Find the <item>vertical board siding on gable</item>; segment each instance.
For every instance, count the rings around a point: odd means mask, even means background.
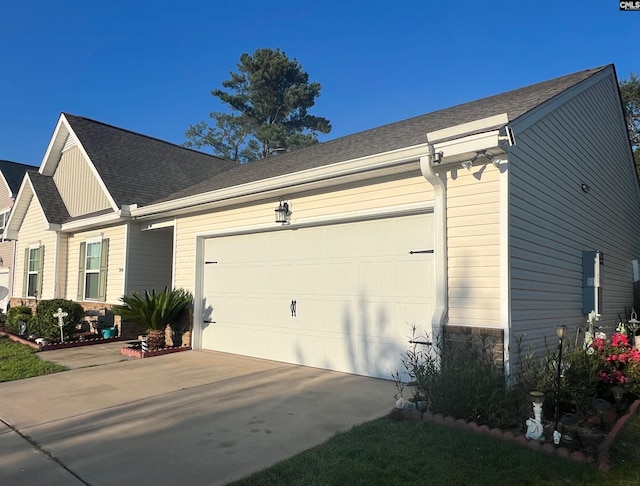
[[[78,233],[68,237],[68,259],[67,264],[66,299],[77,300],[78,288],[79,250],[80,244],[88,239],[102,235],[103,239],[109,239],[107,278],[107,290],[106,303],[115,304],[120,303],[119,300],[123,293],[124,248],[125,232],[126,225],[121,225],[88,232]]]
[[[141,292],[152,289],[161,290],[165,287],[171,288],[172,280],[173,250],[173,228],[164,228],[155,230],[141,231],[140,225],[131,224],[129,235],[128,276],[127,293],[136,292]]]
[[[62,154],[61,158],[53,178],[67,209],[72,217],[110,208],[109,202],[104,192],[78,147],[73,147]]]
[[[632,273],[631,260],[640,257],[638,230],[640,223],[637,180],[629,156],[629,147],[621,121],[620,105],[615,85],[607,77],[549,114],[518,135],[518,143],[510,157],[510,238],[512,307],[511,312],[512,329],[515,336],[539,337],[544,333],[551,335],[555,326],[562,323],[570,327],[570,335],[575,335],[576,326],[584,322],[582,311],[582,250],[599,250],[604,253],[603,280],[604,309],[602,322],[611,330],[617,320],[617,315],[632,305]],[[591,188],[587,195],[580,189],[583,182]]]
[[[490,164],[480,173],[481,166],[473,166],[471,170],[461,169],[453,172],[447,181],[447,233],[449,273],[448,277],[449,319],[448,324],[467,326],[500,327],[500,177],[504,177],[497,168]]]
[[[30,202],[18,235],[17,251],[16,258],[16,271],[14,279],[15,285],[13,295],[15,297],[21,297],[23,290],[23,280],[22,276],[24,268],[24,259],[25,249],[32,245],[39,244],[44,247],[44,260],[42,272],[42,295],[39,296],[40,299],[50,299],[54,298],[55,245],[56,241],[56,236],[55,232],[45,229],[47,224],[40,207],[33,197]]]
[[[416,170],[410,173],[395,175],[336,187],[332,190],[327,189],[294,194],[286,198],[292,204],[292,221],[315,217],[338,215],[351,212],[390,208],[397,205],[432,201],[434,197],[433,188]],[[210,231],[222,230],[254,225],[271,223],[275,226],[274,211],[278,204],[277,197],[267,201],[200,215],[180,218],[176,225],[176,247],[181,249],[176,254],[176,274],[174,278],[175,286],[194,290],[195,257],[195,235]]]

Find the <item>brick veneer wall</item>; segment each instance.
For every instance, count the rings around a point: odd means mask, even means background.
[[[480,327],[460,326],[444,326],[443,330],[443,334],[446,345],[453,346],[490,346],[495,362],[502,367],[504,367],[504,331],[501,329]]]

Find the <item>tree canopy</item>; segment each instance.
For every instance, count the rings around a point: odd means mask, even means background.
[[[244,53],[240,58],[237,72],[230,72],[230,79],[221,82],[224,89],[215,89],[210,92],[230,109],[230,113],[218,112],[209,113],[214,125],[202,121],[189,127],[185,134],[187,139],[185,146],[194,148],[211,147],[215,155],[242,162],[268,157],[277,153],[317,143],[317,133],[329,133],[332,127],[327,119],[308,114],[321,90],[320,82],[309,82],[309,76],[296,59],[291,60],[279,49],[257,49],[253,55]]]
[[[621,96],[625,113],[625,117],[636,164],[637,173],[640,174],[640,80],[636,74],[631,73],[628,80],[621,80],[619,83]]]

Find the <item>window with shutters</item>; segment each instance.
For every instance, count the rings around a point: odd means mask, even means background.
[[[78,300],[83,301],[106,301],[106,280],[108,249],[108,239],[99,238],[88,240],[80,244],[79,261],[78,286]]]
[[[24,265],[23,291],[22,293],[23,297],[41,297],[42,293],[42,278],[43,268],[44,246],[40,245],[35,245],[25,248]]]
[[[40,247],[28,249],[27,276],[27,297],[37,297],[39,293],[38,283],[41,270],[40,265]]]

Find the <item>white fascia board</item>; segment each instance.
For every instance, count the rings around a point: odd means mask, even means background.
[[[45,175],[53,175],[54,172],[60,157],[59,157],[65,141],[69,133],[69,126],[62,113],[59,118],[39,169],[39,173]]]
[[[435,166],[436,169],[450,164],[459,163],[466,160],[469,160],[480,151],[485,151],[491,155],[505,154],[505,150],[501,146],[501,138],[499,129],[494,131],[476,134],[469,136],[446,141],[441,143],[436,142],[434,145],[435,152],[442,152],[443,156],[441,163]]]
[[[176,223],[175,218],[166,220],[154,221],[147,224],[141,228],[141,231],[145,231],[154,230],[171,227],[175,227]]]
[[[64,232],[70,232],[94,228],[120,222],[123,223],[131,218],[124,217],[118,212],[112,212],[114,213],[109,213],[81,219],[65,223],[60,226],[60,230]]]
[[[256,198],[265,193],[278,190],[320,182],[327,186],[339,183],[346,177],[367,172],[405,165],[411,162],[417,162],[427,149],[427,143],[410,147],[315,168],[292,173],[196,195],[133,209],[130,214],[136,218],[141,218],[193,207],[200,207],[205,204],[214,203],[229,200],[237,201],[238,198],[250,196]]]
[[[495,116],[488,117],[471,122],[461,124],[427,133],[427,138],[430,143],[437,143],[438,141],[442,141],[459,138],[463,136],[475,133],[487,131],[496,128],[504,126],[509,122],[507,114],[503,113]]]

